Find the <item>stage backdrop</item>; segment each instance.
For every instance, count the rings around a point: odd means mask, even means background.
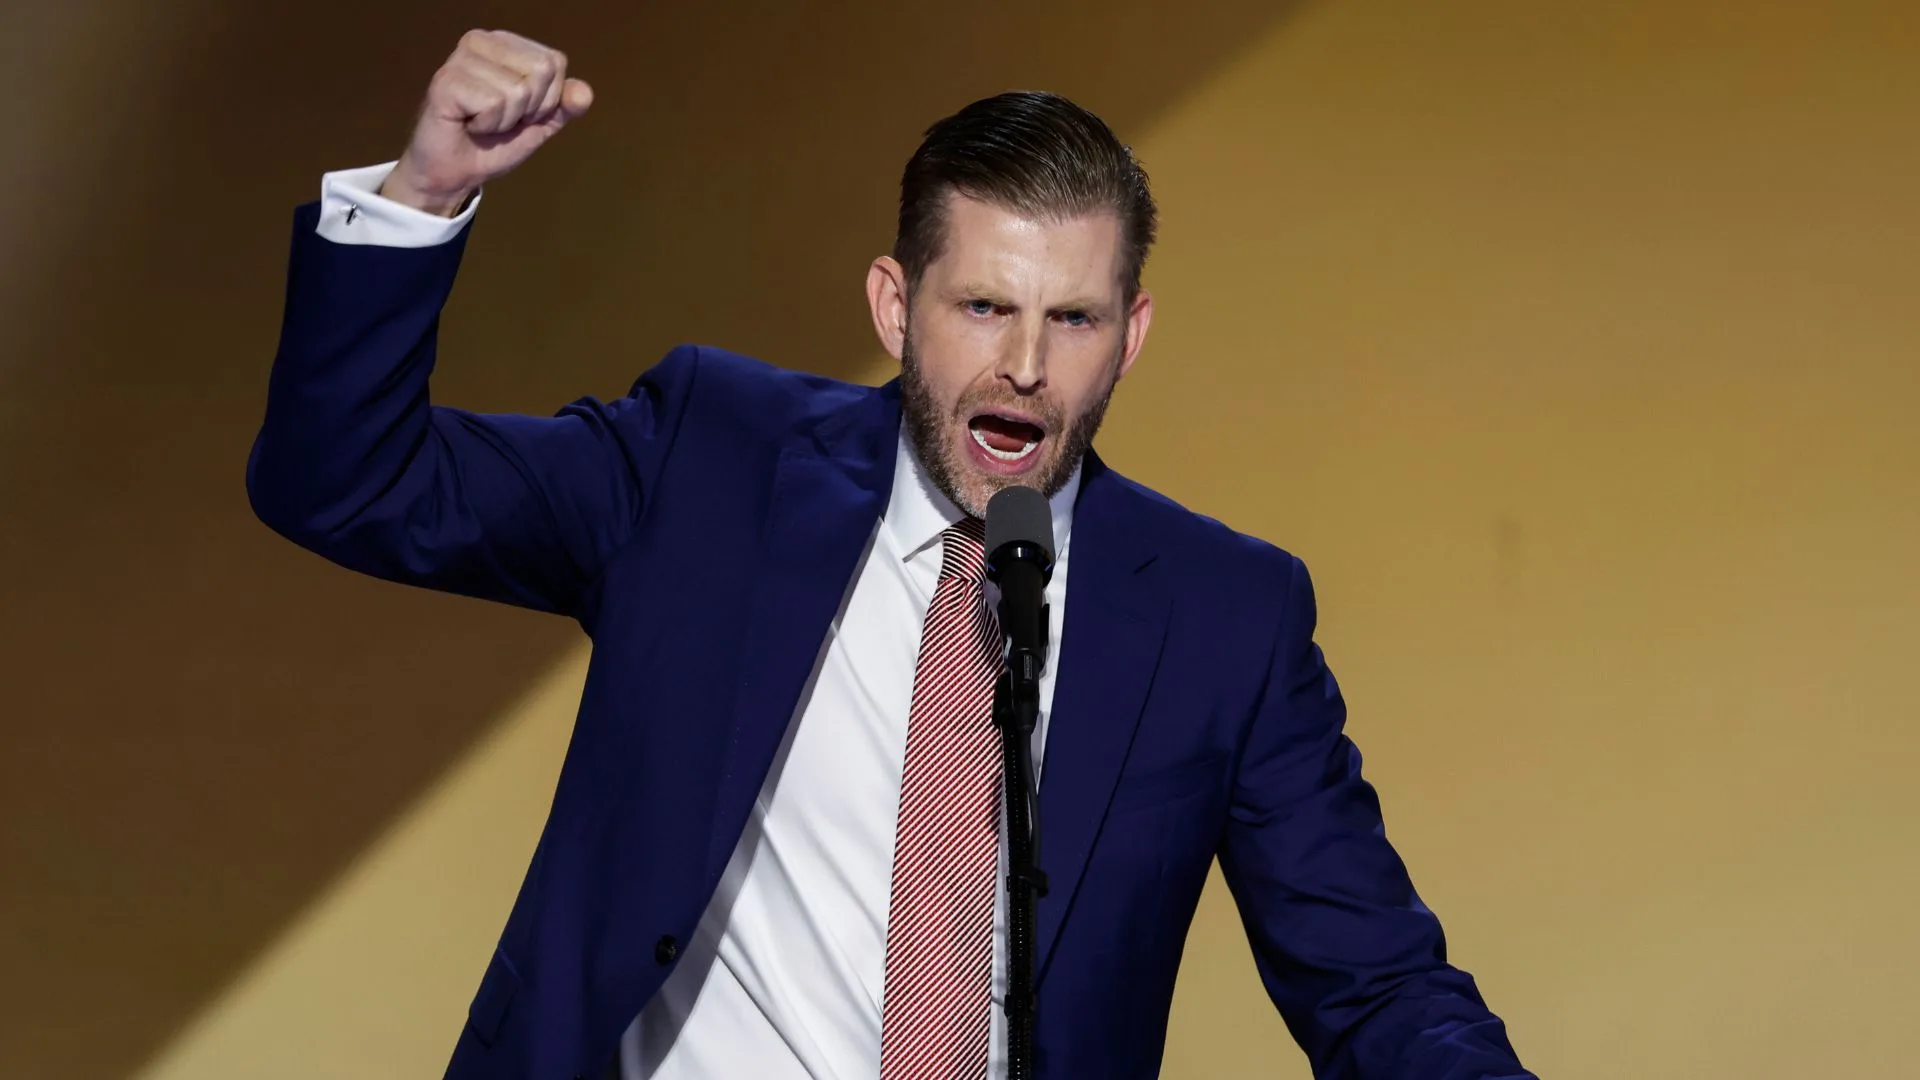
[[[543,818],[579,688],[585,644],[567,623],[357,579],[275,539],[248,513],[241,478],[275,340],[291,206],[316,196],[319,172],[397,154],[425,79],[468,25],[509,26],[563,47],[600,92],[595,112],[489,194],[446,325],[439,398],[473,408],[549,412],[579,394],[615,395],[674,342],[698,339],[852,379],[886,379],[859,293],[865,262],[888,245],[897,171],[929,120],[1009,86],[1060,89],[1107,115],[1147,160],[1164,208],[1155,332],[1099,443],[1119,470],[1305,557],[1320,587],[1322,633],[1399,848],[1531,1067],[1553,1080],[1753,1080],[1908,1075],[1920,1059],[1919,786],[1920,318],[1920,10],[1903,0],[1527,2],[1520,0],[1002,4],[410,5],[74,2],[21,9],[6,43],[0,263],[0,563],[10,570],[0,641],[0,1076],[40,1079],[420,1078],[442,1067]],[[1305,1077],[1304,1063],[1259,990],[1230,898],[1215,883],[1193,927],[1165,1060],[1170,1078]]]

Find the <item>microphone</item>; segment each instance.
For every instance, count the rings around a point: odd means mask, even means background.
[[[1048,501],[1033,488],[1013,485],[994,494],[987,505],[985,525],[986,574],[1000,589],[1000,624],[1008,642],[1007,663],[996,688],[995,721],[1002,733],[1007,838],[1007,974],[1003,1006],[1007,1035],[1007,1075],[1010,1080],[1031,1080],[1033,1069],[1036,998],[1033,985],[1036,938],[1035,901],[1048,892],[1048,879],[1040,864],[1040,808],[1031,750],[1039,711],[1040,677],[1045,665],[1049,621],[1045,593],[1056,555]]]
[[[1039,869],[1039,811],[1037,786],[1031,759],[1031,742],[1038,720],[1041,676],[1047,658],[1049,617],[1044,593],[1053,568],[1055,554],[1051,511],[1047,500],[1032,487],[1014,486],[999,490],[988,502],[985,526],[986,573],[1000,588],[1000,624],[1008,642],[1007,662],[997,695],[996,722],[1006,732],[1008,797],[1020,793],[1023,813],[1010,817],[1026,842],[1016,845],[1013,875],[1027,878],[1041,896],[1046,893],[1046,877]]]
[[[1023,486],[1011,486],[998,491],[988,502],[985,525],[986,573],[999,587],[1001,595],[1000,624],[1009,641],[1008,667],[1017,691],[1037,687],[1046,656],[1048,629],[1047,607],[1043,596],[1053,568],[1055,551],[1050,506],[1037,490]]]

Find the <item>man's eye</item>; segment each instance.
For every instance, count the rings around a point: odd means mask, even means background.
[[[980,299],[966,301],[964,307],[972,314],[983,316],[994,314],[995,306],[992,302]]]
[[[1062,320],[1070,326],[1079,327],[1091,325],[1092,320],[1085,312],[1077,311],[1068,311],[1061,313]]]

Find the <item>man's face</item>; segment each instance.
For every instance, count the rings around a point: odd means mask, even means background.
[[[958,195],[950,195],[941,257],[928,267],[910,299],[896,262],[878,259],[869,275],[869,296],[883,343],[901,361],[904,422],[922,465],[943,492],[968,513],[982,517],[989,498],[1004,486],[1026,485],[1050,497],[1063,487],[1087,450],[1114,386],[1136,357],[1151,317],[1152,300],[1143,290],[1128,304],[1121,282],[1123,247],[1119,217],[1107,212],[1058,222],[1026,218],[1016,212]]]

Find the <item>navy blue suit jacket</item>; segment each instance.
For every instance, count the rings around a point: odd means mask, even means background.
[[[571,616],[594,640],[590,671],[547,823],[446,1072],[453,1080],[556,1080],[601,1074],[626,1028],[669,974],[716,887],[889,490],[901,409],[896,385],[873,388],[791,373],[712,348],[677,347],[614,402],[583,399],[548,417],[485,415],[429,404],[436,326],[467,238],[424,250],[339,245],[315,236],[316,204],[297,211],[283,331],[246,480],[255,513],[279,534],[339,564],[377,577]],[[1384,835],[1378,803],[1344,730],[1343,701],[1314,641],[1315,607],[1307,572],[1296,557],[1182,508],[1088,458],[1075,514],[1073,565],[1041,794],[1050,893],[1038,903],[1036,1068],[1055,1079],[1155,1076],[1183,943],[1211,861],[1220,858],[1270,996],[1321,1079],[1484,1080],[1527,1076],[1468,975],[1446,963],[1442,932]]]

